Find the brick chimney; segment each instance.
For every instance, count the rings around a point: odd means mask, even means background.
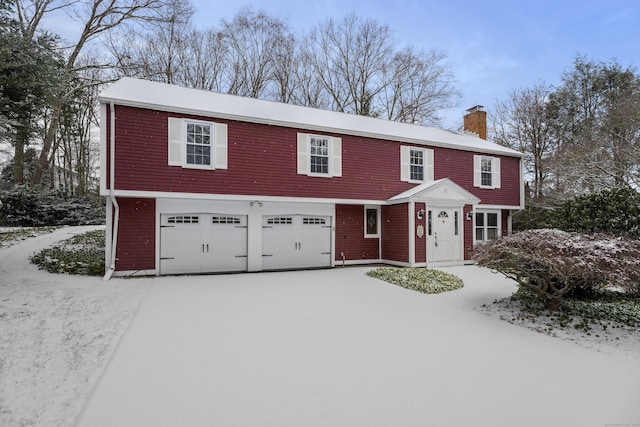
[[[471,132],[477,135],[481,138],[486,140],[487,138],[486,113],[483,109],[484,107],[480,105],[477,105],[467,110],[467,115],[464,115],[464,131]]]

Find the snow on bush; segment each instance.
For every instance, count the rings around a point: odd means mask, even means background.
[[[478,264],[498,271],[522,285],[532,289],[544,300],[549,310],[558,311],[560,299],[578,287],[616,287],[628,291],[640,291],[640,240],[599,234],[582,234],[550,229],[525,231],[477,246],[473,258]]]

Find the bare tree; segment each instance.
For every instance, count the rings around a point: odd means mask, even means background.
[[[543,83],[539,83],[529,88],[518,90],[512,90],[507,100],[496,102],[494,109],[490,115],[490,128],[493,134],[493,139],[500,144],[521,152],[525,154],[527,172],[532,179],[531,187],[533,202],[543,198],[545,191],[546,179],[549,173],[546,161],[551,155],[554,147],[548,127],[548,115],[547,108],[548,98],[551,88]]]
[[[332,102],[332,109],[344,112],[365,115],[377,115],[374,105],[375,97],[384,90],[387,83],[383,78],[386,65],[391,62],[395,45],[390,28],[372,20],[363,21],[354,14],[349,14],[339,22],[329,19],[311,31],[304,43],[305,63],[312,67],[316,79],[320,81]]]
[[[179,84],[189,87],[219,92],[227,91],[224,85],[224,70],[227,62],[228,48],[224,42],[224,37],[222,33],[213,29],[202,31],[193,30],[186,39],[184,48],[181,53],[182,59],[181,63],[183,66],[179,76]]]
[[[230,21],[223,21],[222,34],[228,46],[228,50],[226,75],[229,93],[244,96],[258,98],[265,98],[269,84],[274,80],[276,58],[287,50],[286,44],[290,37],[290,31],[288,27],[283,21],[269,16],[262,12],[255,12],[250,9],[243,9]]]
[[[63,69],[64,75],[71,76],[77,69],[77,61],[80,54],[88,43],[113,29],[131,22],[146,22],[162,20],[169,4],[164,0],[34,0],[15,0],[15,12],[21,27],[23,37],[32,39],[41,28],[42,18],[56,11],[62,10],[74,19],[84,24],[80,34],[66,54]],[[44,172],[50,162],[49,156],[53,145],[61,113],[65,105],[69,100],[75,90],[71,85],[72,78],[68,77],[66,85],[61,85],[55,97],[55,101],[51,107],[51,114],[48,129],[43,140],[42,149],[35,172],[30,183],[33,187],[40,182]]]
[[[384,81],[388,82],[379,96],[379,105],[386,119],[415,124],[438,125],[439,121],[437,114],[441,110],[455,106],[458,95],[453,86],[454,77],[452,73],[444,63],[446,57],[444,53],[436,51],[422,52],[416,53],[412,47],[408,47],[396,53],[390,63],[384,67]]]

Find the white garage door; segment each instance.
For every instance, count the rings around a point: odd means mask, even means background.
[[[196,214],[188,215],[161,215],[160,252],[160,274],[174,274],[220,272],[247,271],[247,216],[238,215]]]
[[[263,246],[263,270],[276,269],[326,267],[331,266],[331,217],[325,216],[281,215],[279,216],[263,216],[263,234],[262,238]]]

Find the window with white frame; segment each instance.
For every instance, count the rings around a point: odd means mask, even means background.
[[[380,208],[377,206],[365,206],[364,213],[364,226],[365,238],[376,238],[380,236]]]
[[[314,174],[329,174],[329,138],[314,137],[310,137],[310,172]]]
[[[477,211],[475,214],[475,231],[474,240],[477,242],[492,240],[497,239],[500,235],[500,211]]]
[[[478,155],[474,155],[474,187],[487,188],[493,189],[496,188],[500,188],[501,183],[500,170],[500,158]]]
[[[424,181],[424,150],[420,149],[410,148],[410,180],[415,181]]]
[[[186,122],[186,139],[185,143],[186,155],[185,161],[187,165],[194,165],[211,166],[212,155],[211,151],[213,128],[212,124],[206,123],[190,122]]]
[[[401,171],[400,169],[401,181],[416,183],[434,180],[434,150],[426,148],[406,146],[400,146],[400,155]]]
[[[322,177],[338,177],[342,176],[342,142],[341,138],[302,133],[298,133],[297,138],[297,169],[299,174]]]
[[[227,125],[218,123],[197,120],[169,117],[168,122],[168,165],[173,166],[180,166],[185,168],[208,169],[227,169]]]

